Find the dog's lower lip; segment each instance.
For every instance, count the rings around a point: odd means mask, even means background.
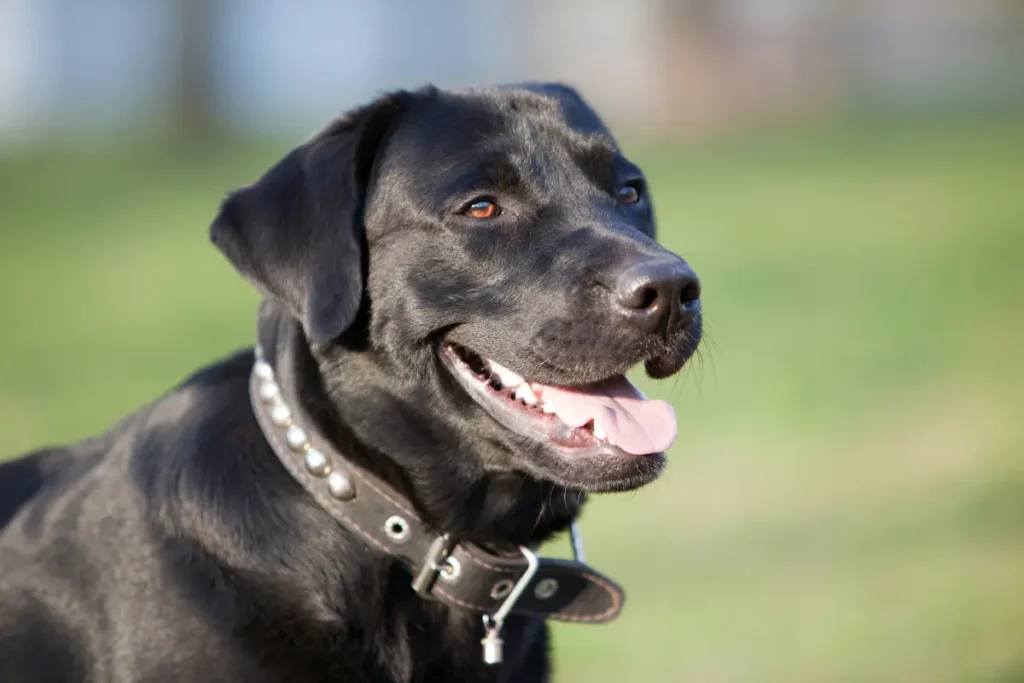
[[[510,398],[500,387],[500,380],[486,375],[486,368],[478,364],[487,362],[464,348],[446,344],[443,351],[446,358],[459,379],[475,381],[478,391],[470,393],[475,399],[483,392],[495,400],[484,408],[493,407],[503,399],[509,410],[519,412],[542,425],[552,443],[567,449],[575,449],[594,444],[597,440],[594,436],[592,429],[573,429],[563,423],[556,417],[538,405],[531,406],[526,400]]]
[[[573,388],[533,383],[495,362],[491,361],[460,345],[446,343],[440,350],[440,356],[451,373],[471,397],[499,422],[516,433],[549,443],[555,450],[574,455],[588,453],[632,457],[660,454],[675,438],[675,420],[671,407],[665,402],[648,400],[621,374],[590,385]],[[602,425],[602,421],[612,429],[610,433]]]

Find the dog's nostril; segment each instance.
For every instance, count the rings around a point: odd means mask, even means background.
[[[616,288],[616,303],[621,311],[629,315],[630,319],[647,331],[653,331],[664,325],[676,326],[687,323],[697,313],[701,288],[699,279],[684,261],[676,259],[653,259],[634,264],[620,274]]]
[[[699,282],[693,281],[687,284],[682,288],[680,296],[680,303],[684,309],[692,307],[699,299],[701,295],[701,290]]]
[[[640,303],[636,308],[639,310],[646,310],[651,308],[657,304],[659,297],[659,293],[657,289],[652,287],[647,287],[641,292]]]

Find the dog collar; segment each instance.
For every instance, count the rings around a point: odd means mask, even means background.
[[[571,533],[576,561],[536,557],[530,548],[520,546],[518,555],[499,555],[429,526],[415,511],[409,501],[375,475],[349,461],[313,428],[313,422],[297,402],[287,402],[274,368],[267,359],[259,345],[250,378],[250,395],[254,414],[267,441],[284,466],[325,511],[369,545],[395,558],[410,572],[414,592],[454,607],[480,613],[485,626],[484,661],[492,665],[501,661],[500,629],[507,614],[529,615],[576,623],[604,623],[616,618],[625,598],[621,587],[583,563],[581,541],[574,524]]]

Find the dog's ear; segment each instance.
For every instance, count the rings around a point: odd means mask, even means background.
[[[309,341],[324,342],[340,336],[356,318],[363,295],[365,261],[362,216],[367,187],[377,154],[389,130],[409,105],[410,93],[396,92],[334,120],[301,147],[292,151],[253,185],[234,192],[224,201],[210,229],[211,239],[241,274],[264,294],[281,302],[302,325]]]

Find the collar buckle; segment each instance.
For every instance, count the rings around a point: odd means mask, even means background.
[[[425,596],[433,583],[440,573],[445,572],[454,577],[459,572],[458,567],[449,557],[452,547],[450,534],[446,533],[437,536],[430,545],[421,567],[411,583],[412,588],[418,595]]]

